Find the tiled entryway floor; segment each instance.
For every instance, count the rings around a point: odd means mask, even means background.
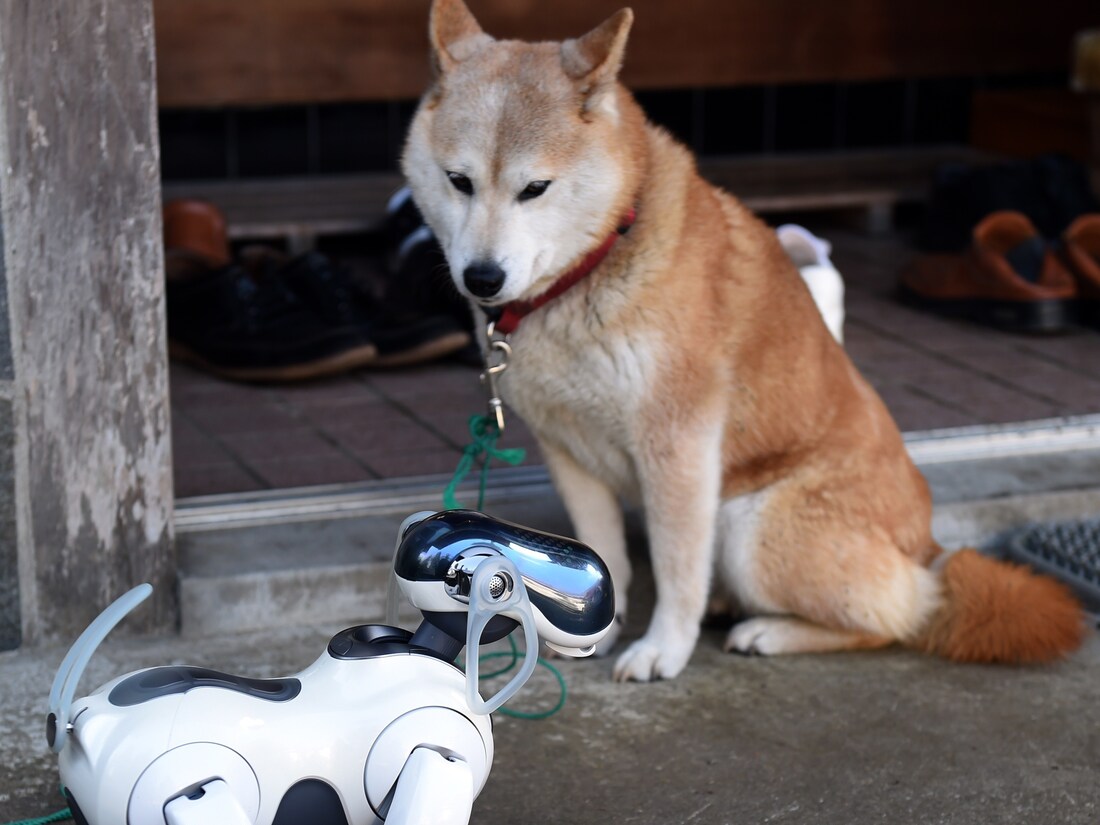
[[[485,411],[485,397],[475,368],[451,362],[406,370],[361,372],[321,382],[291,386],[250,386],[224,382],[175,363],[170,367],[176,497],[180,497],[451,473],[466,442],[468,416]],[[868,236],[854,231],[811,226],[834,243],[834,261],[846,279],[847,293],[846,349],[884,399],[904,431],[1021,421],[1100,412],[1100,331],[1080,328],[1056,337],[1024,337],[920,313],[900,305],[893,299],[897,270],[914,254],[902,235]],[[501,445],[528,447],[528,463],[541,463],[532,438],[514,415]]]

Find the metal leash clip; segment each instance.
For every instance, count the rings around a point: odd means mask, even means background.
[[[486,334],[488,345],[486,356],[486,370],[479,376],[487,388],[489,396],[488,404],[489,418],[495,421],[498,430],[501,434],[505,428],[505,424],[503,406],[497,383],[497,377],[507,369],[512,350],[506,336],[496,334],[496,321],[489,321],[486,330]]]

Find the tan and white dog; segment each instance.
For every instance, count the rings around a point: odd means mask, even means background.
[[[504,397],[533,430],[580,539],[600,552],[611,569],[622,613],[630,577],[620,498],[644,504],[658,599],[647,632],[620,655],[613,669],[616,679],[674,678],[687,663],[697,639],[712,580],[752,617],[734,626],[725,645],[733,651],[775,654],[877,647],[897,642],[964,661],[1042,661],[1075,649],[1084,631],[1080,609],[1061,585],[964,550],[933,566],[942,551],[930,536],[930,495],[884,405],[827,330],[807,289],[772,232],[733,197],[701,180],[689,151],[650,123],[617,78],[633,18],[623,9],[585,36],[559,43],[498,41],[485,34],[461,0],[434,0],[429,29],[436,76],[412,123],[402,163],[415,198],[445,251],[454,282],[481,310],[524,318],[511,335],[512,359],[501,380]]]

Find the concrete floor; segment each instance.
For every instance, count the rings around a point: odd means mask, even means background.
[[[721,653],[722,629],[705,631],[692,662],[680,678],[671,682],[620,685],[610,682],[610,659],[560,663],[570,690],[564,711],[543,722],[496,717],[496,763],[471,819],[478,825],[512,825],[516,823],[779,823],[823,825],[861,823],[1049,823],[1094,825],[1100,818],[1100,641],[1093,636],[1070,661],[1042,669],[953,665],[901,650],[770,659],[742,657]],[[50,680],[64,650],[50,649],[0,654],[0,821],[43,815],[63,807],[57,795],[56,761],[45,745],[43,717]],[[193,663],[254,676],[286,675],[311,663],[336,627],[276,628],[269,633],[192,639],[111,639],[97,655],[82,683],[83,691],[129,669],[156,664]],[[558,686],[541,668],[512,706],[536,711],[554,705]],[[652,602],[650,578],[640,570],[634,605]],[[648,609],[637,610],[627,636],[640,634]]]

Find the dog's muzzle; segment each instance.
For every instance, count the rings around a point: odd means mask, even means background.
[[[490,298],[499,293],[504,284],[506,274],[502,268],[494,262],[488,261],[474,262],[463,271],[463,281],[470,294],[477,298]]]

